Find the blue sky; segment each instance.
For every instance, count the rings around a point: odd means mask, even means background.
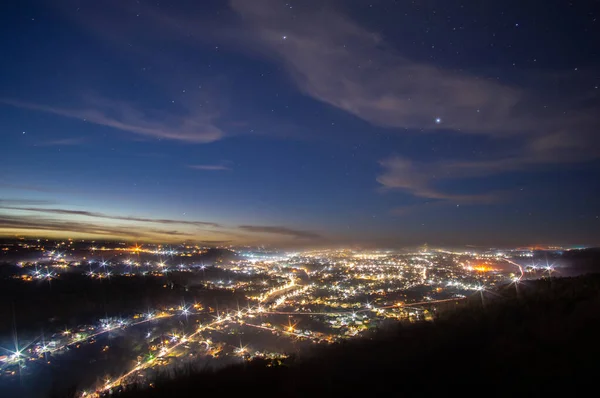
[[[3,5],[0,44],[6,61],[0,64],[0,136],[3,142],[0,163],[0,231],[5,235],[37,235],[144,240],[255,243],[296,246],[361,244],[386,247],[419,244],[598,244],[599,237],[600,150],[594,144],[598,126],[598,32],[598,6],[556,1],[541,9],[534,1],[512,1],[486,5],[473,1],[396,2],[290,1],[102,1],[24,1]]]

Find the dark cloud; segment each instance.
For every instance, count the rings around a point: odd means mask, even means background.
[[[190,225],[200,227],[220,227],[220,225],[216,223],[199,221],[164,219],[159,219],[136,217],[121,216],[109,215],[102,213],[79,210],[60,209],[52,208],[43,208],[8,206],[0,206],[0,209],[24,211],[35,212],[49,214],[72,215],[76,215],[96,218],[100,218],[114,220],[129,221],[160,224],[183,225]]]
[[[260,233],[275,234],[289,236],[296,238],[305,239],[318,239],[323,238],[318,234],[313,232],[307,231],[297,230],[285,227],[279,226],[261,226],[243,225],[238,227],[245,231],[256,233]]]
[[[173,230],[147,229],[139,228],[133,229],[129,227],[122,226],[110,227],[95,224],[70,221],[60,221],[36,217],[17,217],[5,215],[0,215],[0,229],[5,231],[10,229],[40,231],[51,231],[63,233],[74,233],[88,235],[117,236],[124,238],[159,239],[165,235],[173,237],[184,238],[190,238],[194,236],[192,235]]]

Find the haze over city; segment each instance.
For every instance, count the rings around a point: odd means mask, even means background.
[[[349,246],[398,247],[421,244],[502,246],[527,245],[597,245],[600,223],[597,197],[600,190],[599,148],[593,144],[598,127],[598,38],[597,3],[554,1],[543,6],[531,1],[474,2],[422,1],[208,1],[194,2],[104,1],[25,1],[3,3],[1,43],[5,61],[0,64],[0,111],[2,146],[0,185],[0,233],[5,236],[102,239],[135,241],[273,245],[287,247]]]

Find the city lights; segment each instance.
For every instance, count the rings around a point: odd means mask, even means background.
[[[74,350],[97,346],[103,354],[109,352],[111,336],[131,335],[137,347],[146,347],[147,353],[132,359],[135,364],[129,371],[114,375],[81,392],[82,397],[96,397],[140,380],[150,384],[152,371],[158,367],[176,366],[186,361],[233,356],[244,361],[256,357],[283,358],[287,354],[268,344],[272,336],[287,339],[291,347],[306,344],[325,344],[359,336],[387,321],[410,322],[430,320],[438,305],[454,305],[474,295],[483,302],[494,286],[511,283],[516,285],[529,276],[548,275],[556,270],[552,264],[533,262],[521,252],[452,252],[428,249],[411,252],[332,250],[316,250],[275,255],[238,252],[235,258],[208,266],[193,259],[204,250],[195,246],[165,249],[147,245],[126,249],[92,246],[78,258],[53,254],[31,262],[21,261],[18,276],[24,284],[37,280],[61,280],[67,275],[78,275],[92,282],[101,284],[119,280],[157,280],[164,291],[186,292],[188,287],[175,281],[195,280],[209,292],[235,294],[235,303],[227,303],[215,298],[194,299],[193,303],[165,304],[118,316],[107,314],[95,323],[77,325],[36,337],[24,348],[11,351],[0,359],[1,378],[31,372],[33,363],[40,367]],[[231,345],[225,336],[239,334],[244,336],[244,344]],[[162,256],[178,258],[177,266],[170,271]],[[138,258],[129,257],[133,251]],[[263,333],[268,339],[258,337]]]

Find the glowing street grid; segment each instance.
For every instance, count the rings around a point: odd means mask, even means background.
[[[157,371],[172,369],[204,359],[225,359],[224,363],[262,358],[276,361],[297,350],[317,344],[325,344],[361,335],[388,322],[430,320],[436,304],[456,302],[474,294],[483,296],[483,291],[500,284],[519,283],[525,278],[553,272],[553,265],[533,263],[530,252],[516,251],[492,252],[451,252],[424,248],[413,253],[382,251],[329,250],[292,253],[237,253],[236,260],[215,263],[212,267],[227,272],[231,279],[203,280],[207,286],[243,293],[244,299],[234,307],[218,308],[218,302],[182,303],[179,307],[150,308],[123,318],[105,317],[96,323],[63,330],[25,342],[16,340],[13,349],[4,348],[0,360],[0,377],[16,377],[26,373],[35,364],[43,365],[66,352],[97,343],[102,336],[130,334],[138,349],[123,372],[106,376],[80,393],[82,397],[98,397],[113,393],[134,383],[150,385]],[[186,272],[203,275],[209,266],[185,263],[190,251],[155,248],[100,249],[90,246],[86,271],[75,254],[71,254],[67,243],[63,250],[44,251],[39,261],[19,263],[24,273],[13,277],[29,281],[52,281],[66,272],[83,272],[90,278],[110,278],[118,275],[131,276],[162,277],[170,272]],[[141,252],[156,260],[139,262]],[[101,350],[111,350],[110,343]]]

